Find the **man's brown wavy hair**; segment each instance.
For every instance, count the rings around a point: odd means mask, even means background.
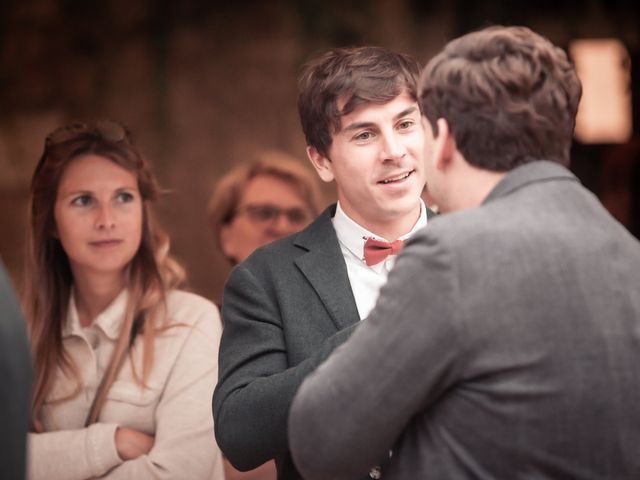
[[[299,80],[299,93],[298,106],[300,119],[307,144],[317,150],[323,156],[329,159],[329,152],[332,142],[332,135],[341,130],[341,117],[350,113],[363,104],[372,103],[385,104],[404,92],[417,102],[417,81],[419,74],[419,64],[408,55],[397,53],[378,46],[355,47],[333,49],[308,63],[305,67]]]
[[[458,149],[470,164],[492,171],[508,171],[522,164],[535,160],[545,159],[568,166],[577,110],[582,88],[574,68],[564,51],[526,27],[506,27],[494,26],[463,36],[448,43],[442,51],[428,63],[421,76],[419,97],[422,110],[437,135],[436,121],[440,118],[446,118]]]

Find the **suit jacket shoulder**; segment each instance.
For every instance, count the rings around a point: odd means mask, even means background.
[[[322,316],[330,318],[338,329],[352,325],[358,318],[357,307],[351,290],[346,266],[331,219],[335,211],[335,204],[325,210],[315,221],[302,231],[258,249],[244,262],[235,268],[250,273],[253,278],[267,289],[269,297],[284,302],[286,306],[302,312],[312,303],[320,302],[326,311],[324,315],[312,316],[316,318]],[[290,317],[283,312],[281,321],[286,322]]]
[[[233,464],[242,469],[254,468],[270,458],[276,458],[282,478],[299,478],[290,458],[286,428],[288,411],[291,400],[304,377],[348,337],[360,320],[350,286],[346,267],[331,220],[333,211],[331,207],[305,230],[259,249],[233,270],[225,288],[222,306],[224,327],[220,350],[220,378],[213,400],[216,434],[220,447]],[[256,420],[262,426],[256,431]]]
[[[397,262],[373,312],[344,348],[340,349],[303,384],[294,403],[290,423],[295,458],[308,478],[352,478],[396,442],[387,472],[395,478],[468,478],[471,464],[491,478],[514,478],[519,471],[541,476],[553,471],[566,478],[638,478],[640,463],[634,449],[640,425],[640,408],[637,401],[640,328],[640,245],[564,167],[539,160],[507,173],[481,206],[436,218],[409,241]],[[379,422],[380,406],[393,406],[385,411],[385,422]],[[374,355],[370,352],[375,349],[394,355]]]
[[[8,277],[5,272],[1,261],[0,263],[0,378],[2,387],[0,395],[0,429],[3,433],[0,448],[0,462],[3,474],[8,478],[24,478],[25,471],[26,445],[26,439],[29,420],[30,391],[32,374],[28,342],[23,319]]]

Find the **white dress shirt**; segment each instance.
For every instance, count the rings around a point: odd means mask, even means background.
[[[375,265],[367,266],[364,260],[364,243],[368,237],[380,240],[389,241],[364,228],[347,216],[338,202],[335,215],[332,220],[347,267],[348,275],[361,321],[367,316],[374,307],[378,297],[380,288],[386,283],[388,274],[394,265],[397,255],[390,255],[383,261]],[[398,239],[406,240],[412,236],[416,231],[427,225],[426,207],[420,199],[420,215],[416,223],[410,231]]]

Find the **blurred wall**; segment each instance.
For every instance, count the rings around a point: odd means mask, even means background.
[[[131,127],[136,143],[150,160],[167,193],[158,204],[157,213],[172,239],[172,251],[186,265],[192,290],[218,301],[230,267],[215,249],[206,218],[206,205],[212,184],[222,173],[261,149],[282,149],[306,162],[304,140],[298,122],[296,106],[298,72],[305,61],[332,46],[373,43],[404,51],[424,62],[450,38],[490,23],[527,24],[561,45],[578,36],[619,36],[634,51],[638,51],[638,9],[630,2],[539,1],[534,3],[395,0],[343,1],[295,0],[249,1],[213,7],[209,1],[129,0],[67,1],[44,0],[0,1],[0,253],[16,283],[20,283],[29,180],[47,133],[63,123],[84,118],[117,118]],[[599,181],[606,150],[579,149],[576,170],[593,191],[609,188]],[[327,203],[334,198],[333,189],[325,187]],[[632,192],[624,182],[619,188]]]

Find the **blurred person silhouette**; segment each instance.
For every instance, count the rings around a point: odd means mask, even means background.
[[[0,444],[0,479],[25,479],[27,433],[29,422],[31,383],[32,378],[31,363],[25,325],[12,285],[0,260],[0,420],[0,430],[2,437]]]
[[[426,170],[430,193],[442,212],[428,227],[415,234],[401,253],[375,308],[354,334],[305,380],[294,399],[289,420],[289,439],[296,464],[306,480],[354,479],[391,448],[385,479],[640,479],[640,402],[640,245],[568,169],[576,114],[581,92],[580,82],[564,51],[526,27],[490,27],[452,40],[428,64],[421,75],[419,100],[424,114]]]
[[[302,229],[318,215],[320,207],[320,192],[317,182],[312,173],[293,157],[282,152],[270,151],[261,155],[254,161],[234,168],[222,177],[215,186],[209,202],[208,211],[209,219],[218,247],[232,264],[240,263],[257,248]]]
[[[323,182],[335,182],[338,200],[305,229],[261,248],[234,268],[225,287],[222,310],[225,325],[220,348],[220,377],[213,400],[216,434],[220,447],[231,462],[240,469],[251,469],[269,459],[275,458],[279,480],[292,480],[302,478],[290,459],[287,420],[291,400],[305,376],[353,332],[372,307],[404,241],[426,225],[430,212],[419,197],[425,183],[423,155],[424,139],[416,85],[419,67],[413,58],[380,47],[367,46],[329,50],[307,64],[300,77],[298,106],[309,159]],[[371,475],[380,476],[382,466],[372,463]]]
[[[210,434],[213,423],[208,405],[217,377],[217,349],[222,328],[217,307],[204,298],[177,289],[184,277],[183,269],[170,257],[168,238],[153,221],[150,204],[158,195],[158,186],[146,160],[135,147],[128,130],[121,124],[109,120],[63,126],[46,137],[44,151],[32,177],[24,304],[29,329],[35,374],[32,405],[32,426],[28,446],[28,479],[77,480],[98,477],[112,479],[155,478],[224,479],[222,457]]]
[[[230,262],[234,265],[243,261],[257,248],[302,229],[317,216],[320,210],[320,194],[317,180],[311,171],[290,155],[277,151],[269,151],[262,154],[254,161],[234,168],[224,175],[216,184],[211,197],[208,210],[210,222],[217,245]],[[274,461],[269,461],[257,468],[247,472],[239,472],[225,459],[225,471],[227,480],[271,480],[277,478]]]

